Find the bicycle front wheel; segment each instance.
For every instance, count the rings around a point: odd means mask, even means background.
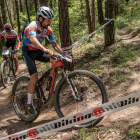
[[[3,61],[1,65],[1,81],[3,86],[6,87],[7,87],[10,81],[10,65],[8,61],[4,60]]]
[[[27,102],[27,89],[28,83],[30,79],[29,77],[23,76],[19,78],[15,81],[15,82],[12,89],[12,101],[14,109],[16,113],[20,119],[27,122],[31,122],[35,120],[36,120],[36,119],[38,116],[40,112],[39,111],[37,108],[37,103],[33,102],[33,105],[36,110],[37,110],[37,114],[29,114],[28,110],[27,112],[27,106],[26,108]],[[36,95],[36,91],[35,90],[33,97],[33,101],[37,99]]]
[[[62,117],[74,114],[81,111],[85,110],[92,107],[95,107],[102,104],[106,102],[108,102],[108,95],[105,87],[103,83],[97,76],[92,73],[88,71],[82,70],[77,70],[68,74],[68,79],[72,82],[70,82],[72,86],[74,84],[78,92],[79,97],[80,95],[81,100],[77,101],[74,98],[69,88],[66,78],[62,78],[56,87],[54,96],[55,108],[57,113],[59,117]],[[75,127],[89,127],[97,125],[103,118],[103,117],[84,123],[80,125],[76,125]]]
[[[11,61],[12,65],[12,69],[13,77],[15,78],[16,77],[15,74],[16,73],[15,64],[12,59]]]

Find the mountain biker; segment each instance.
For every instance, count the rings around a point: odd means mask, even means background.
[[[20,36],[22,33],[22,38],[23,40],[24,32],[24,31],[27,26],[27,24],[24,24],[22,30],[20,32]],[[20,40],[21,40],[21,39],[20,38]]]
[[[32,21],[26,28],[24,32],[23,42],[22,51],[23,60],[25,61],[27,67],[30,74],[30,80],[28,84],[28,97],[27,108],[30,114],[35,114],[37,113],[33,106],[32,102],[33,100],[33,94],[35,87],[35,85],[38,79],[38,75],[35,63],[35,59],[36,60],[44,62],[48,62],[52,63],[52,64],[56,62],[56,60],[54,60],[50,57],[53,55],[53,51],[49,49],[46,49],[42,44],[43,41],[46,36],[56,52],[61,53],[63,52],[59,45],[56,42],[53,36],[53,32],[50,26],[51,24],[51,20],[55,19],[54,18],[54,14],[52,9],[48,7],[44,6],[43,6],[39,8],[37,12],[38,17],[38,21]],[[48,78],[48,80],[46,90],[49,90],[50,86],[51,80],[53,76],[54,69],[53,68]],[[48,52],[48,56],[46,53],[44,52]]]
[[[6,50],[11,47],[13,48],[11,49],[16,51],[13,53],[13,57],[15,64],[15,68],[16,70],[15,75],[18,75],[18,63],[17,52],[19,51],[20,47],[20,41],[17,33],[14,29],[13,31],[12,28],[11,24],[7,23],[4,25],[4,31],[1,32],[0,37],[0,41],[2,37],[5,37],[6,39],[6,41],[2,49],[2,50]],[[17,47],[17,43],[18,41],[18,45]]]

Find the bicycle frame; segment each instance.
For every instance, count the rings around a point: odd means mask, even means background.
[[[12,64],[12,70],[13,68],[13,50],[11,50],[11,51],[7,56],[3,56],[7,58],[5,59],[4,57],[5,60],[10,62],[11,60]],[[8,60],[8,58],[9,58],[9,59]]]
[[[58,68],[60,67],[61,67],[61,69],[64,76],[66,76],[66,74],[63,67],[60,66],[63,66],[64,65],[62,61],[60,60],[62,59],[58,59],[49,69],[49,70],[46,71],[37,82],[37,86],[35,88],[37,92],[37,98],[41,99],[42,98],[44,97],[44,93],[42,89],[42,85],[43,85],[45,81],[48,77],[52,69],[54,68],[53,79],[52,77],[51,86],[49,92],[49,96],[46,102],[46,104],[50,102],[52,98],[54,91],[55,84],[58,74]],[[41,93],[41,97],[40,95]]]

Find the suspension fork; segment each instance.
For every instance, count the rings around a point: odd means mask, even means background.
[[[79,95],[75,85],[71,78],[69,80],[68,75],[68,71],[65,72],[63,68],[62,70],[63,74],[66,80],[72,95],[73,95],[74,99],[76,100],[80,100],[80,97],[76,95]]]
[[[78,92],[74,82],[73,82],[72,78],[70,78],[70,82],[72,86],[77,97],[77,100],[81,100],[82,99],[79,94],[79,92]]]

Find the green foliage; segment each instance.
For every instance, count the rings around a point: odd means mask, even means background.
[[[131,50],[122,46],[123,47],[119,48],[115,51],[113,53],[110,58],[111,63],[112,61],[113,66],[118,66],[119,64],[127,62],[129,60],[131,60],[137,57],[136,51]]]
[[[90,139],[86,137],[88,137],[88,133],[84,131],[86,131],[86,128],[82,128],[80,131],[80,140],[88,140]]]
[[[140,9],[140,4],[138,0],[129,0],[128,4],[124,1],[125,2],[120,1],[118,7],[118,14],[116,19],[115,20],[115,28],[121,28],[127,25],[129,21],[130,23],[131,21],[139,19]]]
[[[128,136],[131,138],[137,138],[137,136],[140,136],[139,133],[140,135],[140,131],[138,130],[137,129],[134,125],[131,130],[128,131]]]

